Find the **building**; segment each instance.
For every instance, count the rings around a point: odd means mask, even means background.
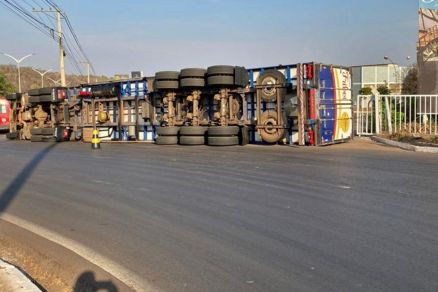
[[[377,64],[375,65],[367,65],[355,66],[351,67],[352,77],[352,92],[354,100],[359,93],[360,89],[368,87],[376,89],[380,86],[386,86],[390,89],[392,94],[401,94],[403,81],[410,67],[405,67],[394,64]]]

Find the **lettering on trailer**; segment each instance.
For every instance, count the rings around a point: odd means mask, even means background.
[[[344,69],[334,68],[327,66],[321,66],[320,71],[320,105],[321,137],[322,143],[328,143],[344,139],[350,138],[352,134],[351,83],[351,76],[349,71]]]
[[[334,88],[336,99],[335,103],[337,120],[335,122],[336,125],[334,139],[336,140],[340,140],[348,138],[352,135],[352,110],[351,103],[352,99],[351,92],[351,75],[349,71],[344,69],[333,69],[333,75],[335,82],[335,88]]]

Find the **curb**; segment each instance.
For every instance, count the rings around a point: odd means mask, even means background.
[[[0,259],[0,288],[4,291],[21,291],[38,292],[42,291],[27,275],[18,268]]]
[[[374,136],[370,138],[372,139],[371,140],[387,145],[400,148],[406,150],[415,152],[432,153],[438,153],[438,147],[431,147],[417,146],[406,143],[395,141],[388,139]]]

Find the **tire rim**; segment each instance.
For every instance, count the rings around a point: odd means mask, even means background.
[[[270,134],[273,134],[277,132],[277,129],[275,128],[274,127],[278,125],[277,120],[273,118],[269,118],[264,124],[266,126],[265,131],[266,132]]]
[[[276,91],[275,85],[277,84],[277,80],[275,78],[271,77],[268,77],[264,79],[262,83],[263,87],[263,91],[264,95],[268,97],[272,97],[276,95],[277,89]]]

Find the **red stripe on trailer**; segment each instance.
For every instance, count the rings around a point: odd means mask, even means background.
[[[310,119],[316,119],[316,112],[315,95],[315,89],[311,89],[310,92],[309,102],[310,112]]]

